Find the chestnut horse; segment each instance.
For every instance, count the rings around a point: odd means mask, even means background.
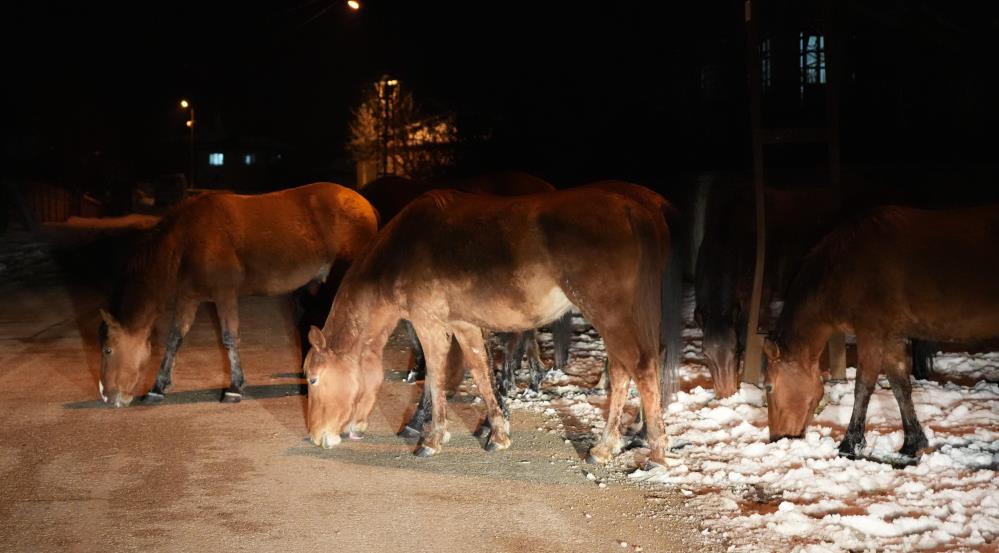
[[[473,177],[415,180],[397,176],[382,177],[371,182],[361,189],[361,193],[378,211],[383,225],[387,224],[407,205],[422,194],[431,190],[456,190],[464,192],[502,196],[516,196],[556,191],[555,187],[543,179],[519,171],[507,171]],[[498,337],[503,354],[501,383],[505,394],[510,395],[516,389],[514,378],[526,353],[531,373],[531,386],[535,391],[539,390],[541,378],[544,374],[535,330],[521,333],[503,333]],[[553,333],[555,337],[555,366],[560,369],[564,367],[568,358],[570,322],[567,317],[553,323]],[[422,347],[408,322],[406,328],[410,338],[415,364],[405,379],[411,383],[423,378],[426,368]],[[425,395],[414,417],[414,421],[422,421],[429,412],[429,398]],[[329,311],[329,305],[322,311],[324,320]]]
[[[769,360],[766,377],[771,440],[802,436],[824,391],[817,359],[832,331],[855,333],[857,341],[858,359],[854,409],[839,453],[849,457],[859,456],[864,446],[867,406],[879,373],[886,373],[899,406],[905,438],[900,453],[911,458],[928,445],[912,403],[909,367],[905,360],[905,338],[910,336],[925,340],[974,341],[999,336],[999,249],[999,206],[933,211],[896,207],[882,207],[855,221],[841,225],[825,237],[807,257],[789,293],[772,341],[767,341],[764,348]]]
[[[664,278],[670,256],[670,233],[663,216],[624,194],[588,187],[543,194],[504,198],[440,191],[431,192],[414,201],[382,231],[373,247],[348,270],[324,329],[309,333],[313,347],[304,364],[309,383],[308,423],[312,441],[331,448],[345,431],[363,431],[383,378],[382,349],[399,318],[410,319],[425,349],[433,408],[432,426],[417,453],[424,456],[438,452],[447,439],[443,365],[453,339],[459,344],[486,406],[489,426],[488,450],[505,449],[510,443],[508,426],[493,391],[491,371],[487,365],[482,329],[517,332],[550,323],[575,305],[603,337],[608,354],[611,389],[608,419],[601,441],[590,450],[592,460],[607,461],[621,449],[620,421],[630,378],[636,381],[644,406],[657,416],[649,417],[648,434],[654,461],[662,461],[665,455],[665,428],[660,409],[660,365],[663,354],[661,328],[664,286],[674,279]]]
[[[230,362],[231,381],[222,401],[239,402],[245,381],[238,353],[239,336],[238,297],[249,295],[273,295],[286,293],[314,281],[324,281],[333,266],[353,259],[373,241],[377,228],[377,216],[370,204],[354,191],[333,183],[316,183],[287,190],[254,196],[219,193],[206,194],[183,202],[171,211],[150,233],[129,260],[112,313],[102,311],[102,361],[99,385],[102,400],[117,407],[128,405],[143,376],[143,368],[150,353],[150,335],[158,317],[172,303],[174,307],[173,321],[166,343],[165,353],[154,386],[145,397],[150,401],[162,400],[171,380],[177,350],[193,322],[199,304],[204,301],[214,301],[222,329],[222,342]]]

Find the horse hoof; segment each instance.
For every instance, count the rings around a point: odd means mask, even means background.
[[[242,393],[226,391],[223,395],[221,401],[223,403],[228,403],[233,404],[241,402],[242,397]]]
[[[438,452],[434,449],[426,446],[422,446],[416,450],[414,454],[418,457],[424,458],[433,456]]]
[[[510,447],[510,442],[504,443],[491,440],[487,442],[485,449],[488,452],[494,452],[504,450]]]
[[[147,404],[157,404],[162,402],[165,398],[164,394],[156,392],[150,391],[142,398],[142,403]]]
[[[398,432],[397,436],[405,439],[408,441],[412,440],[413,441],[418,440],[421,436],[421,432],[418,430],[408,426],[405,426],[402,430]]]
[[[419,374],[415,371],[410,370],[404,380],[405,383],[410,384],[415,384],[419,379],[420,381]]]
[[[354,430],[350,430],[348,434],[348,439],[355,441],[363,440],[364,438],[364,433],[362,432],[355,432]]]

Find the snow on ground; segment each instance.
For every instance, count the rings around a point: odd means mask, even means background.
[[[685,389],[665,411],[673,455],[665,466],[633,471],[624,478],[633,484],[674,489],[689,497],[689,506],[703,517],[702,533],[718,538],[733,551],[821,551],[862,550],[893,551],[929,550],[994,551],[999,538],[999,391],[996,375],[999,354],[961,355],[940,353],[936,360],[937,371],[949,377],[984,379],[971,386],[914,380],[913,400],[931,446],[916,465],[899,469],[875,460],[849,460],[838,456],[838,446],[852,410],[854,369],[848,369],[848,382],[826,384],[826,403],[802,440],[769,441],[764,392],[746,383],[734,397],[716,400],[706,371],[700,363],[700,331],[688,328],[681,378]],[[524,394],[510,403],[513,408],[532,408],[551,417],[550,431],[589,445],[604,428],[605,393],[590,389],[605,359],[592,334],[572,345],[573,362],[565,373],[548,371],[545,395]],[[892,461],[903,440],[897,404],[886,381],[881,382],[869,404],[866,458]],[[622,454],[614,465],[627,471],[643,464],[647,450],[636,448]],[[630,414],[639,403],[633,388]],[[586,326],[578,319],[577,332]]]

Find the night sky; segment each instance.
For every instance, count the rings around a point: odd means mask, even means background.
[[[745,48],[741,1],[711,0],[680,7],[657,2],[412,2],[366,1],[359,13],[334,0],[187,3],[154,1],[122,3],[19,2],[3,17],[8,98],[3,152],[14,173],[62,178],[95,161],[126,179],[184,170],[186,131],[179,98],[193,99],[202,125],[217,121],[231,134],[261,137],[288,145],[295,153],[295,179],[329,178],[330,160],[344,157],[350,110],[358,103],[363,86],[384,73],[399,78],[428,110],[453,110],[463,132],[489,138],[461,158],[466,170],[512,168],[532,171],[565,185],[612,176],[655,182],[683,172],[748,168],[748,97],[745,90]],[[973,3],[931,7],[923,2],[903,2],[902,16],[886,21],[884,13],[850,2],[851,78],[860,79],[844,88],[844,150],[847,162],[932,160],[950,164],[990,162],[996,143],[993,129],[999,118],[995,36],[999,26],[995,7],[984,13]],[[702,70],[706,63],[719,68],[711,98],[705,99]]]

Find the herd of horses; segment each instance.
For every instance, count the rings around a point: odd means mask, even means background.
[[[590,451],[591,462],[606,462],[623,449],[622,413],[632,381],[638,389],[651,462],[664,462],[668,443],[662,408],[672,392],[682,352],[682,292],[687,240],[685,223],[671,203],[648,188],[624,182],[608,181],[562,190],[526,173],[507,173],[462,180],[417,181],[387,176],[358,192],[327,182],[254,196],[212,192],[183,201],[144,236],[126,263],[117,293],[102,315],[100,393],[103,402],[121,408],[141,394],[143,402],[160,402],[168,390],[177,352],[201,302],[216,304],[232,377],[222,401],[239,402],[245,382],[239,356],[238,297],[296,292],[306,305],[301,311],[309,436],[324,449],[363,435],[384,378],[382,350],[399,321],[407,321],[418,368],[425,368],[424,395],[402,434],[422,438],[417,455],[436,454],[447,441],[447,395],[469,370],[486,407],[487,451],[510,447],[509,423],[502,397],[516,389],[514,375],[526,353],[536,390],[543,370],[535,329],[553,324],[556,365],[567,363],[570,311],[578,311],[598,331],[606,346],[609,402],[603,434]],[[857,336],[858,367],[853,415],[840,449],[848,457],[862,454],[868,400],[879,373],[886,372],[901,411],[905,438],[901,453],[913,457],[928,445],[912,404],[906,347],[912,340],[973,341],[999,337],[999,252],[999,207],[929,211],[897,207],[880,208],[833,225],[833,216],[785,193],[769,193],[775,222],[768,232],[790,237],[769,261],[768,298],[784,300],[766,344],[765,383],[771,439],[802,437],[824,392],[819,356],[833,331]],[[748,295],[745,221],[715,209],[698,256],[696,271],[697,320],[704,330],[704,348],[719,396],[735,392]],[[146,371],[153,325],[172,305],[173,317],[159,370],[150,390]],[[486,332],[495,332],[503,355],[502,378],[496,379]]]

